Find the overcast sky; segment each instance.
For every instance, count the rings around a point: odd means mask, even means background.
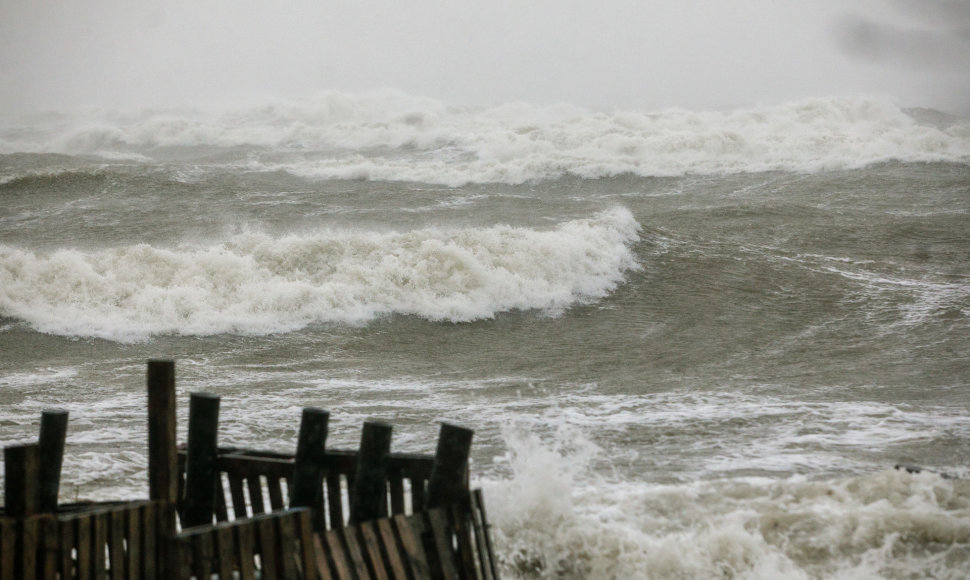
[[[487,105],[512,99],[541,103],[564,102],[595,108],[704,108],[776,103],[807,96],[865,94],[891,95],[907,106],[930,106],[957,113],[970,114],[970,0],[505,0],[470,1],[420,0],[176,0],[133,2],[129,0],[0,0],[0,116],[87,106],[137,108],[163,105],[249,104],[272,98],[308,97],[325,90],[359,91],[390,87],[460,105]]]

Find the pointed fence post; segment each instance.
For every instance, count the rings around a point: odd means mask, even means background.
[[[185,494],[182,513],[182,528],[212,523],[215,506],[216,485],[219,481],[219,474],[217,466],[217,438],[220,397],[206,393],[191,393],[190,400],[186,469]]]
[[[463,500],[468,497],[467,470],[471,445],[474,431],[466,428],[446,423],[441,424],[435,459],[428,485],[428,507],[432,508],[451,505]]]
[[[364,422],[360,447],[357,458],[357,464],[351,503],[350,523],[357,523],[387,516],[387,494],[386,490],[387,466],[391,443],[392,427],[384,422]]]
[[[46,410],[42,412],[40,432],[38,444],[39,450],[39,468],[38,479],[39,483],[38,512],[43,513],[57,513],[60,480],[65,446],[68,421],[68,412],[64,410]]]
[[[329,413],[319,408],[308,407],[303,409],[296,452],[292,488],[290,498],[290,507],[312,507],[312,523],[316,531],[324,531],[322,482],[325,457],[325,446],[328,428]]]

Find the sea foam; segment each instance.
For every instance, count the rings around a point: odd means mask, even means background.
[[[966,120],[902,109],[890,99],[870,97],[829,97],[719,111],[693,111],[684,109],[595,111],[574,106],[507,103],[486,108],[451,107],[437,101],[390,91],[356,94],[329,92],[313,98],[226,111],[180,110],[148,110],[130,114],[90,111],[22,127],[0,128],[0,153],[27,152],[97,155],[111,159],[163,159],[174,149],[245,150],[249,153],[233,160],[237,169],[252,171],[284,171],[311,178],[407,181],[455,185],[492,182],[520,183],[569,175],[594,178],[626,174],[660,176],[771,171],[776,170],[809,172],[859,167],[889,161],[966,163],[970,158],[970,124]]]
[[[222,242],[204,246],[157,247],[142,244],[92,251],[65,248],[49,253],[0,245],[0,315],[24,320],[39,331],[61,335],[99,337],[122,341],[141,340],[156,334],[205,335],[224,333],[263,334],[295,330],[314,323],[364,323],[389,314],[413,315],[436,321],[463,322],[493,317],[496,313],[516,309],[537,309],[553,313],[585,301],[603,298],[622,282],[627,271],[638,267],[631,247],[639,238],[639,225],[626,208],[613,208],[589,218],[563,222],[549,231],[502,226],[448,230],[432,228],[404,232],[324,231],[274,237],[261,232],[242,233]]]

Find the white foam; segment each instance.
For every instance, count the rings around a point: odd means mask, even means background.
[[[62,335],[102,337],[115,340],[139,340],[155,334],[205,335],[223,333],[263,334],[288,331],[321,322],[361,324],[388,314],[408,314],[438,321],[461,322],[489,318],[499,312],[517,309],[539,309],[553,314],[578,303],[604,297],[623,281],[625,272],[638,267],[630,245],[638,240],[639,225],[628,210],[619,207],[588,218],[562,223],[549,231],[500,226],[451,230],[431,228],[406,232],[328,231],[275,237],[259,232],[242,233],[225,242],[202,247],[159,248],[143,244],[90,252],[64,248],[49,254],[0,245],[0,315],[18,318],[40,331]]]
[[[148,110],[129,115],[92,111],[45,125],[0,131],[0,152],[53,152],[135,158],[163,147],[255,147],[240,168],[256,171],[282,170],[309,177],[411,181],[456,185],[471,182],[518,183],[570,174],[591,178],[624,174],[651,175],[714,174],[778,170],[811,171],[858,167],[891,160],[967,162],[970,158],[970,122],[951,118],[947,123],[921,121],[888,99],[867,97],[827,97],[727,111],[668,110],[599,112],[565,105],[545,106],[514,102],[483,109],[454,108],[432,100],[386,91],[360,94],[324,93],[315,98],[230,111]]]
[[[597,450],[574,431],[562,434],[551,443],[540,442],[532,433],[508,431],[510,478],[483,480],[486,498],[501,498],[487,503],[504,577],[607,578],[855,578],[910,577],[961,578],[970,562],[970,481],[947,480],[932,474],[911,474],[892,470],[820,482],[797,477],[777,481],[732,479],[671,485],[609,481],[596,477],[588,468]]]

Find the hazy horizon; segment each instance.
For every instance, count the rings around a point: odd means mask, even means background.
[[[810,96],[867,94],[891,96],[904,106],[930,107],[958,114],[970,114],[970,1],[862,0],[851,5],[829,0],[807,4],[782,4],[759,0],[738,5],[699,0],[643,2],[612,0],[605,3],[566,1],[451,3],[423,0],[403,6],[375,1],[318,3],[301,0],[284,5],[255,2],[153,2],[138,5],[112,0],[69,5],[43,0],[21,5],[4,1],[0,26],[0,116],[9,117],[46,111],[67,111],[82,107],[117,108],[252,104],[272,99],[309,97],[327,90],[355,92],[391,88],[457,105],[489,105],[508,101],[563,102],[594,109],[720,108],[781,102]]]

